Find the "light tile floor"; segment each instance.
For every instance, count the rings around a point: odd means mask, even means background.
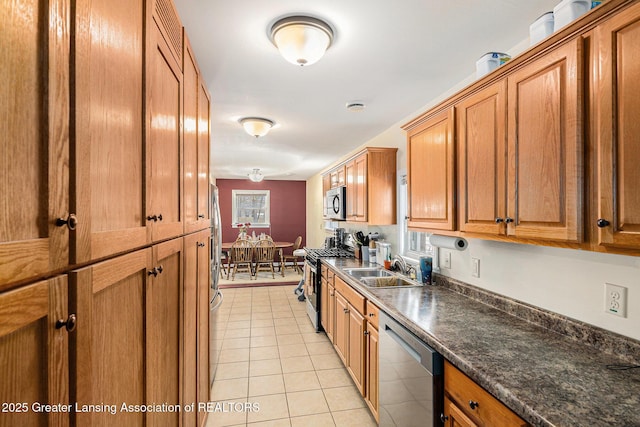
[[[294,427],[333,426],[377,426],[361,396],[325,334],[315,332],[306,313],[305,303],[299,301],[293,292],[295,285],[262,287],[223,289],[224,301],[220,311],[218,330],[220,357],[212,392],[212,401],[220,403],[217,411],[209,413],[207,427],[226,426],[290,426]]]

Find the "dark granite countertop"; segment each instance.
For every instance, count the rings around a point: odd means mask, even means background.
[[[528,422],[535,426],[640,426],[640,369],[612,370],[606,367],[611,364],[630,364],[629,354],[624,358],[591,345],[520,318],[442,286],[376,289],[367,287],[341,271],[342,268],[362,266],[359,260],[326,258],[322,261],[337,270],[340,277],[431,346],[462,371]],[[630,358],[636,363],[640,356],[636,342],[632,341]]]

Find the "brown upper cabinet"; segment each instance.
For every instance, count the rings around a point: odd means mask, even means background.
[[[344,165],[334,170],[329,174],[330,180],[330,188],[334,188],[346,185],[346,170]]]
[[[77,230],[72,235],[72,262],[79,263],[97,259],[143,246],[149,242],[145,217],[144,119],[143,115],[144,55],[144,36],[145,2],[141,0],[94,1],[82,0],[76,6],[74,44],[75,61],[74,88],[72,92],[76,107],[74,125],[74,179],[71,188],[73,212],[78,216]],[[116,24],[120,43],[105,43]]]
[[[209,225],[208,194],[209,184],[208,180],[209,148],[209,96],[202,80],[198,66],[190,44],[185,36],[183,63],[184,102],[182,119],[183,127],[184,163],[183,179],[184,183],[184,228],[185,233],[201,230]]]
[[[449,108],[438,113],[408,130],[407,156],[408,160],[408,226],[412,228],[420,228],[442,230],[455,230],[455,224],[455,187],[455,176],[454,125],[454,108]]]
[[[637,50],[640,45],[640,4],[636,3],[596,28],[596,51],[594,69],[598,70],[595,86],[597,161],[596,187],[597,193],[597,214],[592,219],[597,227],[597,244],[608,248],[615,247],[640,249],[640,159],[640,122],[637,115],[640,110],[640,83],[638,79],[640,67],[640,57]]]
[[[2,141],[0,148],[0,191],[3,201],[0,211],[0,287],[8,283],[24,280],[67,266],[69,262],[69,227],[63,223],[57,224],[57,219],[69,220],[69,77],[70,7],[68,1],[54,0],[47,2],[29,2],[29,7],[19,2],[1,2],[0,7],[0,26],[2,30],[0,49],[3,53],[1,71],[0,106]],[[69,224],[74,228],[76,222],[75,215]]]
[[[574,39],[486,88],[456,104],[457,125],[459,194],[459,231],[498,234],[533,239],[581,242],[583,228],[581,207],[583,185],[581,121],[582,113],[582,89],[580,43]]]
[[[389,148],[367,147],[345,162],[323,175],[323,192],[327,182],[331,182],[333,175],[338,176],[339,171],[344,170],[346,190],[346,221],[365,222],[372,225],[388,225],[396,223],[396,156],[397,148]]]

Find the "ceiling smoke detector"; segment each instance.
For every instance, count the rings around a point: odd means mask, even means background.
[[[365,104],[361,102],[350,102],[346,104],[347,111],[348,110],[352,112],[360,112],[364,110],[365,108]]]

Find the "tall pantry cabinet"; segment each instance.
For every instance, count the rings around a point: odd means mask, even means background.
[[[183,56],[187,50],[183,28],[171,0],[52,0],[48,2],[17,0],[0,4],[0,21],[3,29],[0,98],[0,111],[9,119],[1,123],[0,188],[0,361],[4,375],[0,381],[0,396],[3,402],[105,404],[187,404],[208,400],[209,178],[209,96],[190,49],[191,72],[188,76]],[[138,425],[195,426],[204,423],[204,414],[188,418],[177,412],[122,412],[119,407],[115,416],[105,412],[11,413],[11,425]],[[195,247],[197,262],[187,261]]]

